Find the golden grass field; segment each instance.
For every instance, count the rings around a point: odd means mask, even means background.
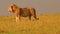
[[[32,20],[34,19],[33,16],[31,21],[30,22],[26,16],[26,18],[22,17],[20,22],[15,22],[15,18],[12,16],[0,16],[0,34],[60,34],[60,14],[39,14],[36,16],[40,19],[36,21],[37,20]]]

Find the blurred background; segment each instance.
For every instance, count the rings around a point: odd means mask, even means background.
[[[10,14],[7,10],[9,5],[12,3],[13,3],[19,6],[20,7],[27,7],[31,6],[35,8],[36,9],[36,13],[39,14],[48,13],[46,14],[51,13],[59,13],[60,11],[60,0],[0,0],[0,16],[7,15],[12,15],[13,13]]]

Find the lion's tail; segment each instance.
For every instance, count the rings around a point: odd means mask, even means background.
[[[33,9],[34,11],[34,18],[38,20],[40,18],[37,18],[36,11],[37,10]]]

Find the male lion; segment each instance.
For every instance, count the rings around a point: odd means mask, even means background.
[[[21,8],[14,4],[11,4],[8,8],[9,13],[10,12],[13,12],[16,18],[16,21],[20,21],[19,20],[21,16],[23,17],[27,17],[28,15],[29,19],[30,20],[31,20],[31,16],[32,16],[36,19],[39,19],[36,17],[36,13],[35,9],[30,7],[31,8]]]

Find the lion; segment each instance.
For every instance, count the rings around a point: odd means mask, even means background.
[[[36,12],[35,8],[30,7],[28,8],[21,8],[14,4],[12,4],[8,7],[8,11],[14,13],[14,15],[16,19],[16,21],[18,21],[22,18],[20,18],[21,16],[24,17],[29,17],[29,20],[31,20],[31,16],[33,16],[37,21],[38,18],[36,16]]]

